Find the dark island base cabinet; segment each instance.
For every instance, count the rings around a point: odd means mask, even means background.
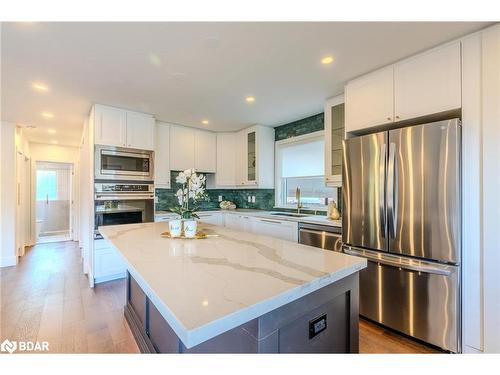
[[[358,316],[358,272],[339,281],[230,330],[191,348],[185,346],[129,273],[128,276],[127,304],[125,308],[125,316],[142,353],[357,353],[359,349]]]

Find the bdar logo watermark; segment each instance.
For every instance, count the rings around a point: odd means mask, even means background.
[[[0,352],[7,352],[11,354],[15,352],[36,352],[49,351],[49,343],[46,341],[39,342],[27,341],[11,341],[7,339],[0,344]]]

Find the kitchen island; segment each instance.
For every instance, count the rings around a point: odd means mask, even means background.
[[[142,352],[177,353],[227,353],[231,352],[256,353],[281,353],[358,352],[358,272],[366,266],[367,260],[278,239],[201,223],[198,229],[208,234],[208,238],[196,240],[162,238],[161,233],[169,229],[166,222],[148,223],[99,227],[100,233],[122,257],[127,266],[127,297],[125,315],[137,342]]]

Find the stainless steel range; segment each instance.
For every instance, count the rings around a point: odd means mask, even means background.
[[[360,313],[368,318],[406,334],[453,352],[461,352],[461,302],[460,298],[461,256],[461,207],[460,203],[461,127],[459,118],[392,130],[344,140],[343,180],[343,241],[345,253],[368,258],[368,268],[360,273]]]

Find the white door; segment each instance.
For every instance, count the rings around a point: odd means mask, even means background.
[[[155,122],[154,117],[140,113],[127,111],[127,147],[144,150],[154,150]]]
[[[195,166],[195,155],[194,151],[195,137],[195,129],[179,126],[172,125],[170,131],[170,166],[171,170],[178,171],[196,167]]]
[[[225,223],[225,227],[230,229],[237,230],[241,230],[243,226],[242,224],[242,220],[240,216],[241,215],[231,214],[226,214],[225,217],[224,221]]]
[[[96,105],[95,108],[95,143],[103,145],[111,145],[115,146],[126,147],[127,140],[126,137],[126,111],[111,107]]]
[[[345,126],[346,132],[354,131],[369,128],[378,125],[393,122],[393,115],[394,79],[393,66],[389,66],[366,75],[349,82],[345,88]]]
[[[37,242],[52,242],[72,239],[70,231],[71,227],[71,175],[72,165],[66,163],[44,162],[36,162],[36,178],[35,185],[36,207],[35,205]]]
[[[194,148],[195,158],[195,169],[200,172],[207,172],[216,173],[216,133],[200,130],[195,130],[195,144]]]
[[[171,188],[170,173],[170,125],[165,123],[156,123],[156,138],[155,161],[155,186],[158,188]]]
[[[460,42],[428,52],[396,64],[394,69],[395,113],[395,121],[399,121],[460,108],[461,104],[461,53]]]
[[[217,158],[216,185],[219,186],[236,186],[236,167],[237,137],[237,133],[217,133]]]

